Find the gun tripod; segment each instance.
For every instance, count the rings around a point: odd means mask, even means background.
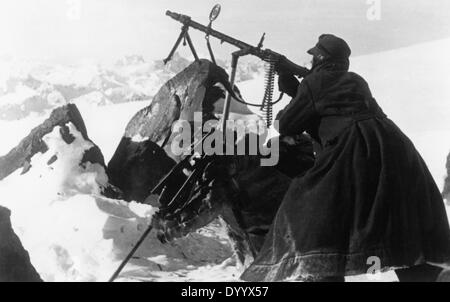
[[[195,61],[199,62],[199,58],[195,49],[192,41],[188,32],[189,26],[187,25],[183,25],[181,32],[167,58],[163,60],[164,64],[165,64],[169,61],[170,61],[182,40],[183,40],[183,45],[184,45],[188,44],[191,51],[195,59]]]

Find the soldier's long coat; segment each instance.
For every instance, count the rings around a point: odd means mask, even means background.
[[[426,165],[412,143],[391,120],[386,117],[376,102],[363,78],[338,64],[329,63],[317,67],[301,82],[296,96],[278,116],[280,133],[288,135],[307,132],[314,138],[319,147],[314,166],[302,177],[294,179],[281,205],[260,253],[256,260],[240,278],[251,281],[275,281],[290,278],[340,276],[366,273],[371,266],[378,263],[374,257],[378,257],[381,269],[409,266],[426,262],[446,262],[450,260],[450,231],[442,197]]]

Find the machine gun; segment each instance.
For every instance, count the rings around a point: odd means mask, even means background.
[[[249,44],[212,29],[212,23],[218,16],[221,9],[220,5],[216,4],[211,11],[209,18],[210,21],[207,27],[193,20],[189,16],[169,11],[166,11],[166,15],[183,24],[180,35],[167,58],[163,61],[166,63],[170,60],[183,39],[187,42],[197,62],[198,57],[188,32],[189,27],[206,33],[205,38],[207,42],[207,46],[212,60],[215,64],[215,60],[209,40],[210,36],[220,39],[221,43],[226,42],[240,49],[232,53],[231,72],[230,79],[231,87],[233,87],[235,79],[237,66],[239,57],[247,55],[253,55],[268,63],[267,65],[265,81],[265,91],[262,103],[260,106],[265,115],[266,123],[269,128],[273,115],[272,110],[272,106],[282,99],[283,94],[274,102],[272,102],[274,86],[274,78],[277,71],[277,65],[283,58],[283,72],[295,75],[301,78],[308,74],[309,70],[292,62],[281,54],[268,49],[262,49],[263,45],[265,33],[262,36],[257,46],[253,46]],[[225,103],[223,114],[223,128],[225,128],[225,124],[229,114],[229,108],[232,95],[228,93]]]

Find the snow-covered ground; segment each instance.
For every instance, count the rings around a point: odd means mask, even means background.
[[[29,252],[32,263],[45,281],[106,281],[111,275],[147,227],[155,210],[152,206],[109,199],[101,196],[99,190],[107,184],[107,177],[102,165],[88,163],[83,165],[79,165],[85,151],[91,148],[92,144],[82,138],[81,133],[69,122],[68,127],[75,140],[68,145],[61,137],[59,126],[43,138],[48,147],[48,151],[34,155],[31,160],[31,169],[23,175],[20,169],[0,182],[0,204],[12,210],[11,218],[13,226],[23,245]],[[229,280],[237,277],[236,267],[230,258],[232,252],[226,236],[220,224],[214,223],[198,232],[169,244],[163,245],[151,234],[121,275],[119,280],[207,280],[204,271],[214,271],[218,280]]]
[[[76,148],[69,149],[61,144],[56,130],[46,137],[51,150],[43,155],[35,155],[31,172],[21,176],[18,171],[0,182],[0,204],[11,208],[14,229],[21,239],[24,246],[30,253],[32,263],[45,280],[106,281],[145,228],[154,209],[149,206],[106,199],[98,195],[99,188],[106,179],[101,167],[95,165],[81,169],[73,165],[88,145],[77,134],[76,128],[71,132],[77,137]],[[442,188],[445,172],[445,159],[450,150],[450,77],[446,74],[450,67],[450,59],[442,55],[450,51],[450,39],[447,39],[352,59],[351,69],[365,77],[382,108],[403,130],[412,140],[425,159],[438,185]],[[127,57],[115,65],[115,78],[111,78],[111,71],[86,64],[79,68],[58,66],[37,68],[9,65],[10,70],[15,70],[14,78],[22,79],[17,83],[2,74],[0,78],[0,112],[5,99],[11,103],[29,98],[34,92],[49,99],[49,91],[72,93],[87,85],[106,98],[106,102],[99,101],[99,94],[83,91],[82,100],[76,101],[87,127],[89,136],[101,149],[107,162],[111,157],[129,120],[138,110],[149,104],[150,100],[127,102],[111,101],[102,83],[127,83],[121,89],[134,89],[138,86],[149,96],[173,73],[162,74],[161,70],[137,57]],[[161,245],[152,234],[124,271],[120,281],[148,280],[183,281],[218,281],[237,280],[239,271],[231,257],[231,248],[221,227],[215,224],[169,245]],[[45,114],[30,111],[17,120],[0,120],[0,155],[4,154],[17,144],[31,129],[45,119]],[[254,67],[243,70],[242,80],[246,78],[245,72],[250,72],[253,79],[238,84],[245,99],[251,102],[259,102],[263,95],[263,78]],[[391,272],[382,275],[380,281],[396,280],[395,275]],[[363,276],[347,278],[351,281],[373,280]],[[286,98],[274,108],[276,112],[289,102]],[[49,166],[48,158],[58,153],[58,160]],[[37,81],[29,79],[30,70],[34,70]],[[51,89],[44,90],[43,83],[49,83]],[[51,104],[46,113],[57,102]],[[17,69],[22,76],[17,77]],[[103,74],[102,81],[97,76]]]

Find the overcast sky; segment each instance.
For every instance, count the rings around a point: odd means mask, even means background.
[[[165,16],[166,9],[192,16],[194,20],[207,24],[210,8],[216,3],[222,4],[222,12],[214,25],[216,29],[256,45],[262,33],[266,32],[265,47],[281,52],[302,64],[307,58],[305,51],[314,44],[321,33],[334,33],[346,39],[352,48],[354,55],[358,55],[391,49],[450,36],[450,1],[445,0],[244,0],[65,0],[0,0],[0,54],[11,54],[15,56],[69,63],[88,58],[101,61],[115,60],[126,54],[141,54],[147,59],[161,58],[167,55],[179,33],[180,24]],[[194,42],[200,53],[206,53],[203,33],[191,32]],[[227,58],[232,49],[216,42],[212,45],[220,58]],[[379,2],[381,10],[376,9]]]

